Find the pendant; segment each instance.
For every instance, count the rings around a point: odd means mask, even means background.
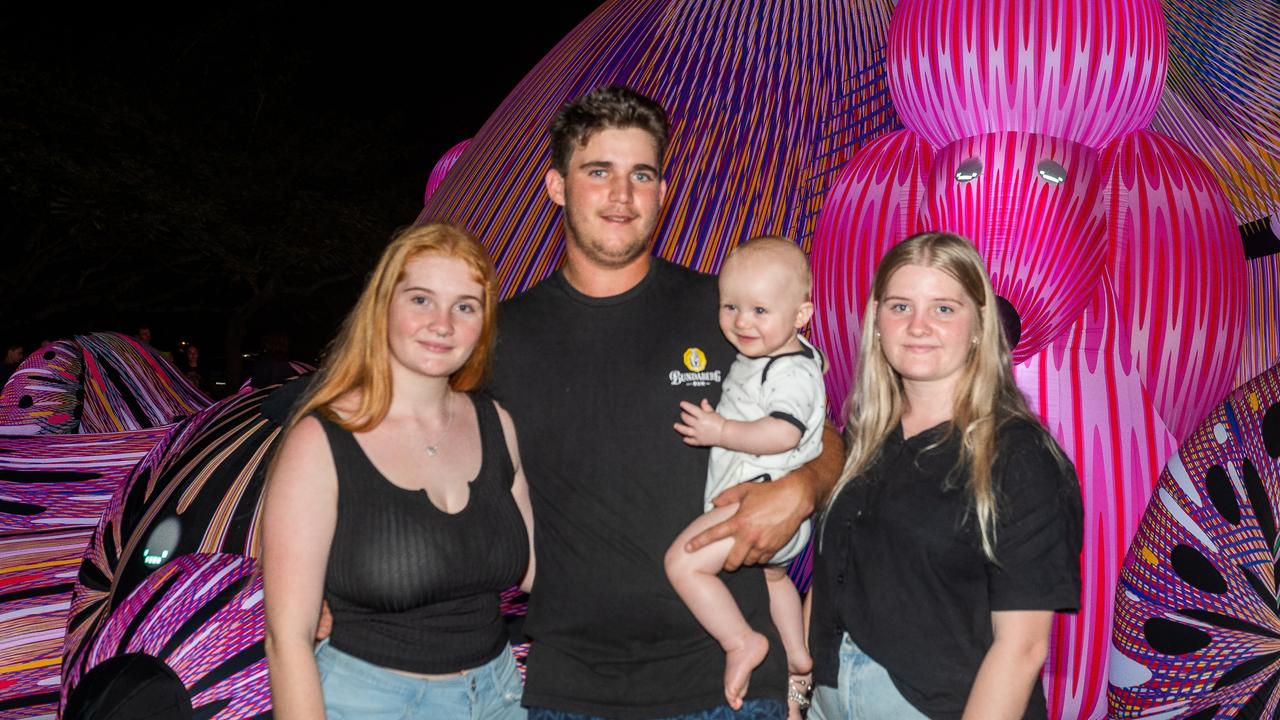
[[[433,445],[427,445],[426,448],[427,454],[431,457],[437,456],[439,451],[437,446]]]

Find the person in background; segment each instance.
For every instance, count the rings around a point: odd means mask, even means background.
[[[199,362],[200,356],[199,348],[194,344],[187,344],[184,349],[178,360],[177,365],[187,379],[198,388],[205,390],[204,380],[202,373],[202,369]]]
[[[25,348],[21,343],[8,343],[5,348],[5,352],[3,362],[0,366],[0,388],[9,379],[26,357]]]

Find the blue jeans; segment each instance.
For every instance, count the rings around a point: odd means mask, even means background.
[[[522,686],[513,656],[508,647],[487,664],[447,679],[431,680],[406,676],[356,658],[334,648],[326,641],[315,651],[328,720],[384,719],[389,720],[432,720],[443,718],[466,720],[524,720],[527,714],[520,706]]]
[[[843,720],[892,718],[896,720],[927,720],[926,716],[921,713],[904,698],[893,683],[887,671],[859,649],[845,633],[840,649],[839,660],[838,687],[816,686],[808,716],[808,720]]]
[[[656,720],[785,720],[787,713],[786,705],[776,700],[766,699],[749,699],[744,701],[742,708],[736,712],[724,705],[688,714],[663,718]],[[531,707],[528,711],[528,720],[607,720],[598,716],[584,715],[542,708]]]

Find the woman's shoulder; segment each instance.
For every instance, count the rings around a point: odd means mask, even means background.
[[[1053,495],[1079,498],[1079,487],[1073,465],[1047,429],[1035,419],[1015,417],[1006,420],[998,426],[996,469],[1005,494],[1037,496],[1044,500]]]
[[[1028,455],[1045,459],[1049,459],[1060,453],[1057,443],[1046,427],[1035,418],[1012,416],[999,421],[996,430],[996,442],[999,455],[1007,457],[1014,455]]]
[[[282,442],[282,452],[289,454],[300,452],[307,453],[319,449],[327,449],[328,442],[325,424],[332,424],[332,420],[321,416],[319,412],[313,412],[301,418],[289,429]]]

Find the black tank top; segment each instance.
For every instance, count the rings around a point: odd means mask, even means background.
[[[525,526],[511,493],[514,472],[497,411],[490,398],[471,394],[481,436],[482,462],[464,509],[453,515],[436,508],[424,490],[406,490],[391,483],[374,466],[350,432],[321,417],[335,462],[339,487],[337,521],[327,565],[325,595],[333,615],[332,647],[380,666],[417,673],[449,673],[485,664],[505,648],[508,635],[499,610],[499,592],[518,583],[527,568],[529,549]]]

